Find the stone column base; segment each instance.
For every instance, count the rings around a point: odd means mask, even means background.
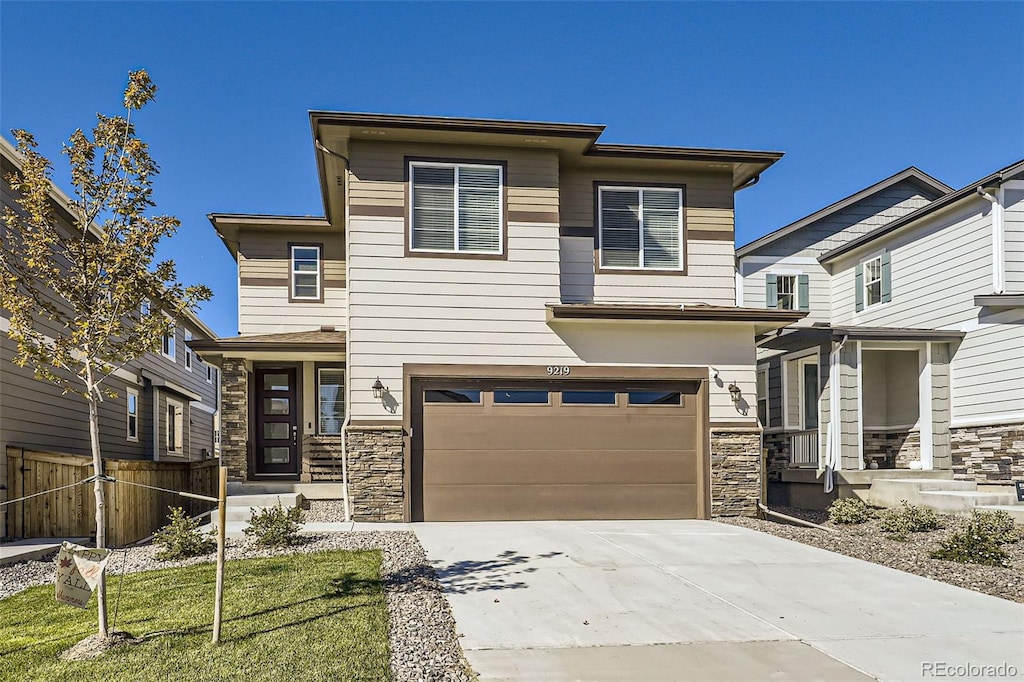
[[[400,424],[379,426],[349,426],[346,431],[349,487],[353,519],[357,521],[387,521],[400,522],[404,520],[404,430]]]
[[[712,430],[710,440],[711,454],[710,458],[711,516],[756,516],[761,494],[761,456],[760,431]]]
[[[950,430],[952,465],[955,480],[967,480],[985,484],[998,484],[1011,485],[1014,480],[1024,479],[1024,423],[1003,425],[954,428]]]

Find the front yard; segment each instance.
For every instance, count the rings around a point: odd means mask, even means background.
[[[96,599],[91,599],[89,609],[80,610],[55,602],[53,584],[34,587],[0,601],[0,680],[105,679],[142,680],[294,680],[390,680],[387,609],[381,577],[381,554],[378,550],[325,552],[229,561],[226,570],[222,645],[210,644],[215,568],[209,563],[125,575],[117,627],[141,639],[141,643],[122,646],[90,661],[59,662],[56,655],[96,630]],[[112,615],[120,576],[109,578],[110,611]]]
[[[929,554],[937,545],[966,523],[963,517],[939,515],[944,527],[927,533],[910,533],[905,540],[893,539],[883,532],[878,518],[856,525],[841,525],[830,522],[827,511],[813,511],[787,508],[772,508],[777,511],[834,529],[834,533],[819,529],[797,526],[771,520],[738,517],[717,519],[722,522],[743,526],[820,548],[1016,602],[1024,603],[1024,541],[1002,546],[1010,557],[1010,567],[1001,567],[959,563],[930,558]]]

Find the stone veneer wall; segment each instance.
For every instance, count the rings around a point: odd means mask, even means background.
[[[920,432],[916,430],[910,431],[903,430],[899,431],[865,431],[863,438],[865,463],[869,464],[872,458],[878,458],[880,468],[910,469],[909,462],[920,459]]]
[[[710,442],[711,516],[756,516],[761,494],[761,433],[756,431],[711,430]]]
[[[346,430],[348,447],[348,473],[353,519],[357,521],[404,521],[404,428],[400,425],[363,426],[352,425]]]
[[[786,433],[765,433],[763,437],[764,443],[764,447],[767,452],[767,474],[770,479],[778,480],[781,476],[781,472],[789,467],[790,459],[791,455],[790,450],[790,436]]]
[[[244,359],[234,358],[224,358],[221,370],[221,461],[228,469],[228,479],[235,481],[244,481],[247,477],[248,447],[248,375]]]
[[[1009,484],[1014,480],[1024,479],[1024,424],[968,427],[951,429],[952,468],[955,480],[970,480],[987,484]]]

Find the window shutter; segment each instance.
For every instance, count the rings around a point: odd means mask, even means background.
[[[412,166],[412,248],[432,250],[455,250],[454,226],[455,222],[455,169],[451,167]]]
[[[798,306],[800,311],[809,311],[809,276],[806,274],[800,274],[798,277]]]
[[[862,311],[864,307],[864,285],[863,264],[857,264],[855,270],[855,310],[858,312]]]
[[[680,266],[680,193],[676,190],[649,190],[642,190],[643,222],[643,266],[650,268],[676,268]]]
[[[766,307],[770,309],[774,309],[778,308],[778,299],[777,276],[776,274],[766,274]]]
[[[891,253],[887,251],[881,255],[881,293],[880,302],[885,303],[891,301]]]
[[[617,190],[607,189],[601,191],[601,265],[607,267],[639,267],[640,239],[640,211],[639,192],[634,190]]]
[[[474,251],[501,252],[501,186],[500,169],[493,167],[458,167],[458,189],[459,223],[458,246],[460,251]]]

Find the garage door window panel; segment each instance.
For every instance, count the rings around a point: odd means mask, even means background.
[[[677,391],[653,391],[636,390],[628,392],[628,404],[632,406],[682,406],[682,394]]]
[[[428,389],[424,391],[424,402],[428,403],[455,404],[481,404],[482,391],[478,389],[467,389],[446,388],[442,389]]]
[[[617,395],[615,391],[601,390],[563,390],[561,393],[561,400],[563,405],[603,405],[614,406],[618,403],[616,399]]]
[[[496,389],[493,394],[494,404],[550,404],[550,394],[548,390],[500,389]]]

